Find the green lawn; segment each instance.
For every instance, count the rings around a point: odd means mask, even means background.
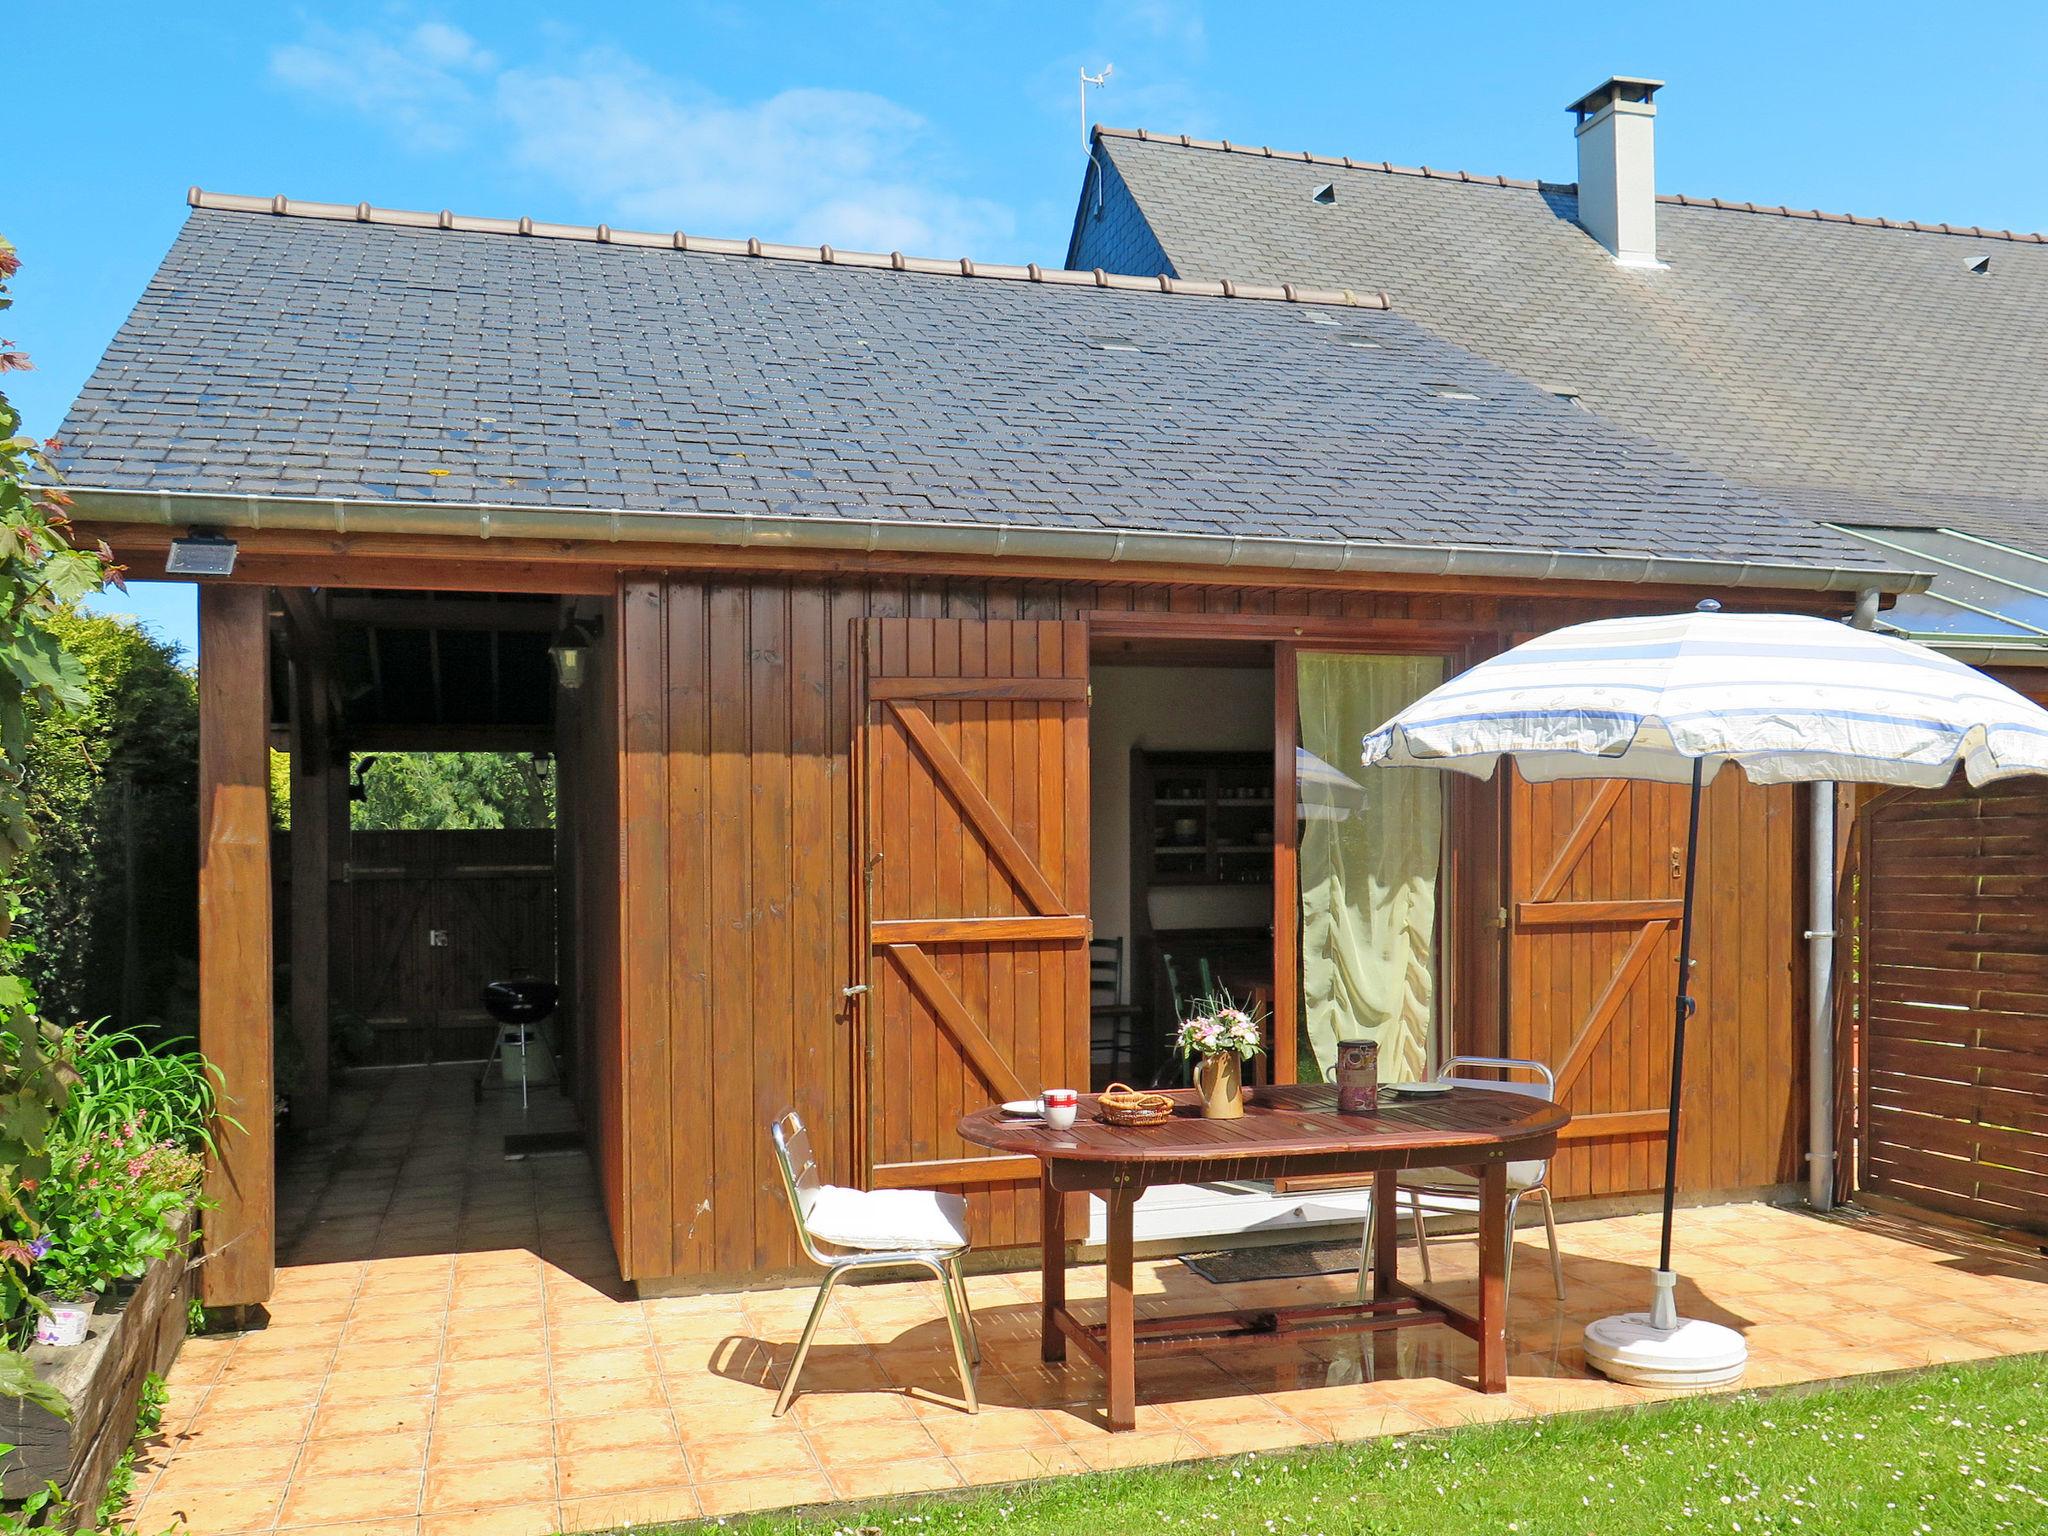
[[[1487,1426],[1353,1445],[1112,1474],[1067,1477],[968,1496],[898,1501],[668,1528],[675,1533],[717,1530],[760,1536],[878,1531],[893,1536],[977,1536],[990,1532],[1106,1536],[1182,1528],[1227,1535],[1493,1536],[1632,1536],[1636,1533],[1806,1533],[1810,1536],[1906,1536],[2048,1531],[2048,1354],[1812,1390],[1673,1401],[1638,1410]]]

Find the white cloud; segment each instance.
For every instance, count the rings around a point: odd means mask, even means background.
[[[923,117],[883,97],[855,90],[791,89],[754,102],[729,102],[691,83],[666,78],[614,49],[591,50],[562,63],[503,65],[461,30],[433,22],[392,35],[319,29],[271,56],[272,76],[288,88],[361,114],[419,150],[442,152],[480,144],[501,145],[514,166],[569,191],[591,216],[616,224],[940,255],[980,254],[1014,236],[1015,216],[1003,204],[949,188],[941,145]]]
[[[444,151],[464,141],[479,106],[478,87],[496,66],[494,57],[458,28],[430,21],[385,35],[368,30],[342,31],[316,24],[297,42],[274,49],[269,61],[272,78],[299,93],[374,119],[415,148]]]

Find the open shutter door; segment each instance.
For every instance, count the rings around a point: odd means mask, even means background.
[[[1036,1233],[1036,1196],[1019,1200],[1016,1185],[1038,1173],[1032,1160],[992,1157],[959,1141],[954,1128],[961,1115],[999,1101],[1034,1097],[1043,1086],[1088,1086],[1088,888],[1087,631],[1079,622],[1003,620],[878,619],[866,621],[862,791],[871,995],[866,1013],[865,1162],[872,1187],[954,1187],[972,1192],[977,1241],[999,1246],[1030,1241]]]
[[[1511,780],[1510,981],[1506,1055],[1545,1061],[1557,1075],[1558,1097],[1574,1114],[1552,1181],[1561,1195],[1605,1195],[1650,1190],[1661,1177],[1674,973],[1681,906],[1686,799],[1680,788],[1618,779],[1532,784],[1515,774]]]

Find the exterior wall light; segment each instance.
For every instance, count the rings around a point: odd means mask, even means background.
[[[238,553],[238,543],[222,535],[196,531],[171,542],[164,573],[171,576],[226,577],[232,573]]]
[[[580,625],[572,621],[564,626],[548,647],[558,685],[567,692],[581,689],[589,671],[592,644],[588,632]]]

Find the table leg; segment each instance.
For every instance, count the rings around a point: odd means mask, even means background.
[[[1106,1350],[1108,1387],[1107,1422],[1111,1432],[1135,1429],[1134,1211],[1138,1193],[1135,1187],[1118,1185],[1106,1192],[1107,1212],[1106,1280],[1107,1284]]]
[[[1372,1295],[1375,1300],[1386,1300],[1393,1296],[1397,1279],[1398,1201],[1397,1176],[1395,1170],[1382,1170],[1375,1173],[1372,1209],[1373,1229],[1372,1257],[1373,1267]]]
[[[1042,1248],[1041,1259],[1041,1358],[1048,1363],[1062,1363],[1066,1358],[1067,1341],[1057,1324],[1056,1315],[1065,1305],[1066,1262],[1065,1241],[1066,1198],[1053,1186],[1048,1165],[1042,1168],[1040,1184]]]
[[[1505,1392],[1507,1385],[1506,1313],[1507,1200],[1505,1163],[1497,1160],[1483,1165],[1480,1181],[1479,1223],[1480,1271],[1478,1307],[1479,1332],[1479,1386],[1484,1393]]]

